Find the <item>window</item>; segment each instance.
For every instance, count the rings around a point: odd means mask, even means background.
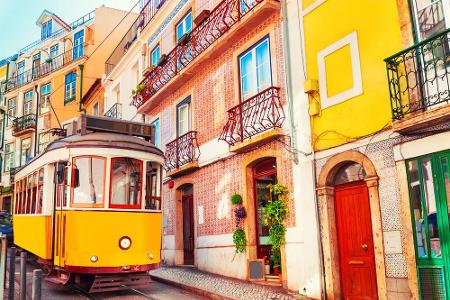
[[[116,101],[116,103],[120,103],[121,94],[120,93],[120,85],[117,85],[114,90]]]
[[[151,52],[151,66],[156,67],[160,58],[160,48],[159,43]]]
[[[146,188],[145,205],[145,209],[156,210],[161,210],[161,166],[154,162],[146,162]]]
[[[140,208],[141,200],[141,195],[142,165],[142,161],[135,159],[123,157],[111,158],[111,176],[110,207],[125,208]]]
[[[20,85],[25,83],[25,61],[22,61],[18,63],[17,68],[18,80],[18,84]]]
[[[186,15],[182,17],[182,18],[176,25],[176,38],[177,42],[180,40],[183,35],[191,32],[192,28],[192,14],[190,10]]]
[[[50,132],[44,132],[39,135],[39,143],[38,152],[41,153],[45,151],[45,149],[49,143],[50,141]]]
[[[50,57],[53,58],[57,56],[58,54],[59,49],[59,45],[57,44],[55,45],[53,45],[50,49]]]
[[[33,54],[32,67],[32,75],[33,79],[39,78],[40,70],[41,55],[42,54],[38,53],[34,55]]]
[[[272,85],[272,83],[270,53],[270,47],[269,38],[267,37],[248,50],[239,57],[240,79],[241,96],[242,100],[246,100],[264,90]]]
[[[42,213],[43,204],[44,192],[44,169],[40,169],[38,173],[38,179],[37,194],[38,196],[36,204],[36,209],[35,213],[40,214]]]
[[[158,118],[152,122],[151,125],[153,126],[155,133],[155,146],[160,147],[161,147],[160,142],[160,131],[159,118]]]
[[[93,115],[98,116],[99,114],[99,105],[97,101],[93,106]]]
[[[32,113],[33,94],[33,91],[29,91],[24,94],[23,115],[24,116],[25,116]]]
[[[75,99],[76,89],[76,78],[77,76],[75,72],[71,72],[65,76],[65,95],[64,104],[68,104],[67,103],[72,101]]]
[[[414,25],[416,29],[415,32],[417,36],[418,41],[422,41],[435,35],[442,32],[448,28],[450,24],[450,20],[448,18],[448,13],[450,13],[450,9],[449,5],[448,0],[414,0],[410,2],[411,4],[412,14],[414,17]]]
[[[4,166],[4,170],[5,172],[9,172],[13,167],[14,169],[14,143],[8,143],[10,144],[5,144],[5,149],[4,160],[5,158]]]
[[[102,206],[104,199],[105,175],[106,159],[101,157],[77,157],[73,159],[72,172],[72,178],[74,177],[75,170],[78,170],[79,176],[79,186],[74,188],[74,181],[72,180],[72,203],[76,206],[91,206],[93,205]]]
[[[16,105],[16,98],[10,98],[12,99],[8,99],[8,115],[6,120],[7,126],[11,125],[12,123],[12,122],[16,116],[17,112]]]
[[[52,34],[52,20],[50,20],[42,24],[41,31],[41,39],[43,40],[51,36]]]
[[[40,113],[43,114],[48,112],[49,110],[49,105],[51,90],[51,85],[49,82],[41,87],[40,104]]]
[[[75,32],[74,39],[73,58],[74,60],[83,56],[84,54],[84,30],[82,30],[76,33]]]
[[[191,127],[190,104],[190,96],[183,101],[177,105],[177,135],[178,137],[183,135],[190,131]]]
[[[31,152],[31,138],[26,138],[21,141],[21,147],[20,166],[26,165],[25,164],[29,161],[30,161],[32,157]]]

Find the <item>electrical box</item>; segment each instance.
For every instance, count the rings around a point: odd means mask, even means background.
[[[319,91],[319,87],[318,80],[312,79],[306,79],[304,85],[304,92],[308,94],[312,93],[317,92]]]

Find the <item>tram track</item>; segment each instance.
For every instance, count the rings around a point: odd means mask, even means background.
[[[87,299],[92,300],[102,300],[110,298],[106,295],[105,294],[103,298],[102,296],[103,292],[97,293],[89,293],[80,288],[75,285],[68,286],[68,288],[72,291],[76,292]],[[157,300],[157,299],[146,294],[136,289],[132,288],[127,288],[123,290],[120,291],[123,292],[132,292],[146,299],[153,300]]]

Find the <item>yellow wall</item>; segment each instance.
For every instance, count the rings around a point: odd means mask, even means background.
[[[7,69],[8,69],[7,65],[4,65],[0,67],[0,81],[2,81],[6,79]]]
[[[319,79],[318,64],[317,56],[320,51],[353,32],[357,33],[362,79],[362,94],[330,107],[321,110],[320,114],[312,118],[313,132],[313,142],[315,150],[322,150],[346,143],[358,138],[368,135],[390,126],[391,115],[386,70],[383,59],[402,49],[401,34],[396,0],[374,1],[336,0],[327,0],[304,17],[306,67],[308,79]],[[350,61],[350,46],[344,46],[324,58],[325,64],[328,96],[335,95],[353,86],[352,70]],[[323,102],[318,94],[310,100]],[[303,0],[303,5],[309,5],[315,1]]]

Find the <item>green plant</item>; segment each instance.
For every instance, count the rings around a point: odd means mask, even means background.
[[[243,229],[239,228],[240,229],[236,229],[233,234],[233,241],[235,245],[236,249],[236,254],[239,253],[243,253],[246,251],[246,247],[247,243],[245,232]]]
[[[271,249],[272,255],[271,260],[273,260],[275,266],[279,266],[281,261],[281,255],[280,250],[281,246],[285,243],[285,238],[286,228],[284,224],[288,211],[287,202],[287,196],[289,192],[287,188],[280,184],[272,184],[268,186],[272,196],[271,198],[263,209],[264,221],[265,225],[269,226],[269,240],[271,243]]]
[[[231,196],[231,203],[234,205],[241,205],[243,201],[242,198],[242,196],[238,194],[235,194]]]
[[[132,90],[132,94],[135,95],[133,94],[138,94],[142,92],[146,87],[147,86],[143,83],[141,83],[137,85],[135,89]]]

